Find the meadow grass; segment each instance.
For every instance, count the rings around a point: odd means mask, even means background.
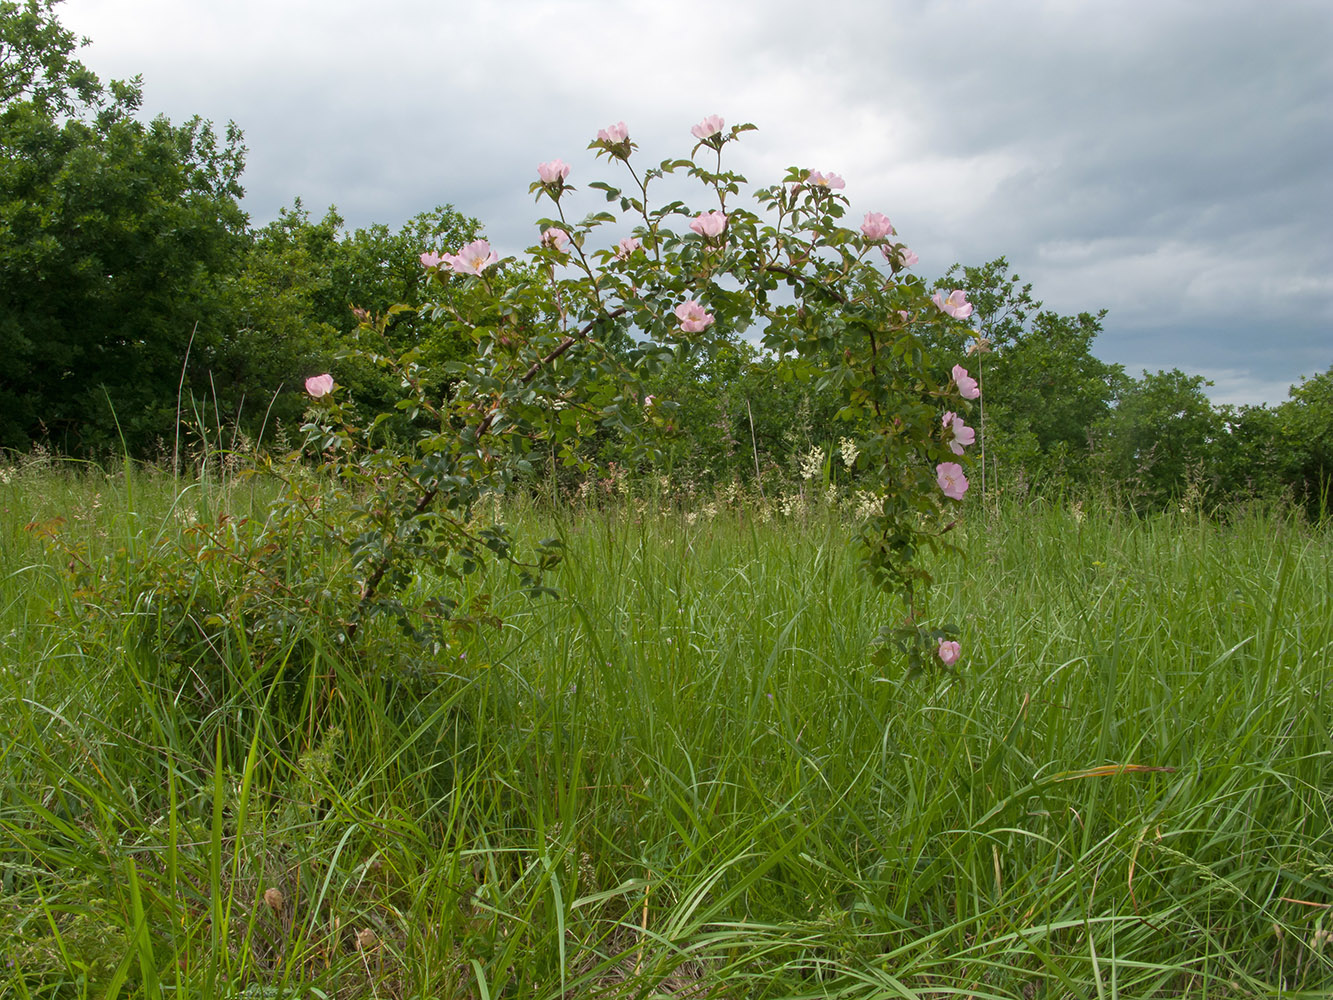
[[[355,656],[314,621],[259,664],[240,642],[167,666],[135,613],[99,616],[38,537],[46,523],[92,560],[202,518],[263,507],[264,485],[226,478],[187,484],[132,468],[113,471],[11,470],[0,497],[0,995],[20,997],[1325,997],[1333,987],[1333,715],[1333,540],[1283,511],[1149,518],[1033,501],[968,507],[958,531],[967,557],[940,561],[930,616],[962,625],[965,656],[956,670],[915,675],[871,663],[880,626],[897,624],[902,611],[862,580],[844,514],[820,510],[763,520],[749,508],[683,512],[659,500],[554,509],[515,503],[507,512],[520,534],[561,534],[568,554],[553,580],[563,597],[531,601],[498,569],[467,581],[497,618],[429,651],[383,636]],[[223,695],[201,701],[198,681],[223,664],[231,677]]]

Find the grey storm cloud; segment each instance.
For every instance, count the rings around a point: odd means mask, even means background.
[[[923,275],[1004,255],[1049,307],[1064,312],[1110,310],[1096,353],[1131,370],[1177,367],[1212,378],[1217,402],[1278,402],[1293,381],[1333,365],[1333,169],[1333,5],[1323,0],[1258,3],[1121,0],[1096,3],[863,0],[647,3],[640,0],[527,0],[477,5],[399,0],[368,9],[351,1],[239,0],[224,6],[184,0],[71,0],[58,9],[67,26],[94,39],[82,57],[105,78],[144,74],[147,112],[237,121],[248,138],[247,209],[262,223],[299,195],[315,214],[334,203],[351,225],[399,222],[443,202],[481,219],[496,244],[512,253],[533,242],[538,209],[526,193],[537,163],[559,156],[574,165],[573,184],[607,174],[584,147],[598,128],[623,118],[648,160],[687,153],[689,126],[709,114],[757,123],[733,162],[756,183],[772,183],[792,164],[846,176],[854,214],[883,210],[920,257]]]

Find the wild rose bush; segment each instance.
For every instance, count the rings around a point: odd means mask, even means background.
[[[532,470],[534,454],[553,454],[565,464],[586,469],[590,460],[582,446],[600,427],[638,443],[638,456],[651,459],[655,437],[670,421],[671,401],[641,399],[640,382],[657,369],[740,336],[758,337],[768,350],[800,359],[799,371],[839,389],[849,428],[868,428],[853,440],[859,480],[880,498],[857,541],[874,584],[904,599],[907,624],[892,633],[915,666],[932,656],[949,665],[958,658],[952,627],[918,627],[929,574],[920,557],[949,548],[944,512],[968,490],[963,455],[976,433],[963,421],[980,389],[961,364],[948,373],[928,354],[927,343],[962,343],[971,309],[961,291],[932,297],[909,269],[917,260],[884,214],[871,210],[855,230],[842,222],[850,206],[840,175],[793,167],[780,182],[743,197],[747,179],[723,167],[725,149],[752,128],[710,116],[690,130],[696,141],[688,157],[645,164],[624,121],[601,130],[588,146],[622,178],[587,182],[608,207],[577,215],[578,173],[560,157],[537,165],[530,191],[552,214],[536,220],[537,240],[521,258],[503,258],[483,239],[445,254],[422,254],[439,293],[429,313],[475,346],[470,361],[431,369],[416,350],[396,357],[382,352],[389,315],[367,318],[359,333],[359,352],[397,374],[404,393],[398,403],[415,433],[406,448],[390,450],[376,437],[379,421],[356,427],[333,394],[318,394],[307,433],[348,502],[341,537],[348,537],[359,596],[345,623],[352,635],[364,619],[388,612],[412,630],[453,612],[447,595],[424,596],[422,577],[468,573],[489,554],[514,561],[534,589],[560,555],[554,542],[521,561],[498,525],[476,526],[477,503]],[[705,205],[652,201],[652,185],[672,173],[698,180]],[[417,606],[403,599],[415,589]]]
[[[329,373],[307,379],[311,415],[300,454],[264,465],[285,487],[265,516],[197,525],[179,537],[160,536],[150,551],[127,553],[122,567],[142,586],[119,587],[120,571],[90,568],[81,585],[108,615],[121,605],[162,626],[152,641],[176,649],[183,669],[210,650],[243,648],[252,662],[284,661],[290,636],[313,626],[364,652],[392,632],[366,627],[378,619],[440,651],[454,630],[491,619],[484,597],[463,603],[461,579],[495,558],[516,566],[521,584],[537,593],[562,553],[555,539],[520,553],[488,502],[551,459],[588,471],[592,436],[607,431],[633,443],[632,454],[647,463],[675,408],[670,399],[643,396],[643,377],[744,335],[791,359],[794,371],[837,389],[850,436],[839,448],[855,464],[860,495],[874,498],[856,541],[870,580],[905,603],[901,624],[884,630],[883,657],[899,649],[911,665],[954,664],[962,654],[953,625],[929,626],[925,557],[949,549],[950,508],[968,491],[965,450],[976,438],[965,420],[980,387],[963,366],[932,357],[928,344],[963,344],[971,308],[960,291],[933,297],[910,269],[917,259],[882,212],[868,211],[855,229],[843,222],[850,206],[842,176],[793,166],[780,182],[745,195],[746,179],[722,165],[727,147],[753,128],[711,116],[694,127],[691,155],[644,165],[625,122],[602,129],[589,146],[622,179],[584,184],[598,196],[594,211],[578,216],[578,173],[559,157],[538,165],[530,190],[551,214],[536,220],[537,239],[520,258],[501,258],[485,239],[421,258],[438,291],[429,314],[474,348],[468,361],[440,363],[418,349],[392,353],[385,331],[406,306],[362,318],[353,352],[392,373],[401,389],[395,410],[364,423]],[[704,205],[652,201],[653,184],[675,173],[698,181]]]

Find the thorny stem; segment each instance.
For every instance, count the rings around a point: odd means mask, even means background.
[[[986,496],[986,478],[985,447],[986,439],[984,415],[984,404],[985,400],[983,380],[983,354],[979,349],[977,353],[978,367],[978,389],[982,394],[978,403],[979,409],[980,454],[981,470],[980,495],[984,504]]]
[[[603,304],[601,300],[599,285],[581,245],[571,238],[573,244],[583,270],[591,280],[593,299],[597,307],[601,308]],[[570,231],[563,208],[557,199],[556,205],[559,216],[566,232]]]
[[[312,520],[335,538],[341,546],[347,544],[345,536],[326,520],[320,517],[310,499],[291,478],[273,469],[271,460],[265,458],[265,470],[267,474],[273,476],[288,488],[289,496],[294,496],[305,510],[308,519]]]
[[[647,181],[640,178],[633,166],[627,158],[622,160],[639,188],[641,198],[640,203],[640,213],[644,220],[645,226],[652,238],[654,260],[660,262],[660,251],[657,238],[657,227],[650,218],[647,208],[648,202]]]
[[[601,319],[614,319],[626,313],[628,308],[623,306],[590,320],[575,334],[567,336],[545,356],[534,362],[519,379],[519,384],[529,384],[542,369],[566,353],[577,343],[584,340]],[[392,562],[392,539],[376,569],[366,581],[357,610],[357,617],[347,625],[346,634],[350,642],[357,633],[361,614],[376,594],[385,574]],[[438,495],[439,488],[436,484],[425,491],[414,505],[409,519],[413,519],[423,514]],[[488,433],[494,421],[496,412],[493,408],[478,426],[476,434],[478,439]]]
[[[198,530],[215,545],[227,559],[240,565],[260,576],[273,587],[302,602],[308,608],[312,608],[312,602],[307,598],[299,594],[275,575],[265,570],[251,559],[243,557],[230,549],[226,542],[199,522]]]
[[[720,210],[725,213],[725,193],[717,180],[715,180],[714,187],[719,199]],[[722,147],[719,145],[716,150],[717,166],[717,174],[721,175],[722,157]]]
[[[876,361],[878,354],[878,348],[874,330],[873,328],[867,327],[867,334],[869,338],[871,351],[871,356],[870,371],[875,384],[878,388],[878,376],[876,366]],[[882,415],[877,395],[872,401],[877,419],[882,419]]]

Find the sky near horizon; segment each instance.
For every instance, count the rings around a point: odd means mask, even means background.
[[[236,121],[246,137],[245,209],[261,225],[299,196],[315,217],[334,204],[352,228],[382,221],[395,229],[416,213],[446,203],[479,219],[501,253],[518,253],[535,241],[538,209],[527,191],[538,163],[559,157],[572,165],[569,183],[618,179],[585,148],[598,129],[623,119],[646,161],[689,155],[691,126],[711,114],[760,127],[743,137],[730,163],[759,187],[780,180],[788,165],[835,172],[846,178],[851,220],[882,211],[921,260],[914,270],[930,281],[954,263],[979,264],[1003,254],[1048,308],[1064,313],[1109,309],[1093,353],[1131,373],[1176,368],[1211,379],[1214,403],[1280,403],[1292,383],[1333,367],[1333,3],[1328,0],[1107,0],[1100,2],[945,0],[710,0],[499,0],[478,4],[385,0],[375,7],[349,0],[68,0],[55,9],[64,26],[92,40],[79,57],[104,80],[143,74],[145,115]],[[580,212],[605,204],[585,188]]]

